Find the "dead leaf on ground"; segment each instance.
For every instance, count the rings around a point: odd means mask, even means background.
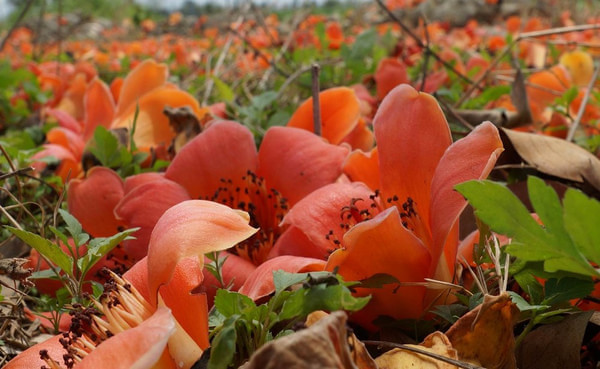
[[[529,333],[522,342],[517,351],[518,364],[520,369],[558,369],[581,368],[580,359],[580,353],[583,339],[588,323],[594,312],[588,311],[586,312],[571,314],[558,323],[541,326]]]
[[[600,159],[584,149],[577,145],[558,138],[542,135],[515,131],[502,128],[502,137],[506,152],[502,154],[505,158],[510,156],[511,148],[527,164],[543,173],[570,181],[582,183],[586,182],[593,187],[596,191],[600,191]]]
[[[441,361],[435,358],[414,352],[401,349],[395,348],[376,358],[375,361],[379,369],[398,369],[402,368],[425,369],[456,369],[457,366]],[[417,348],[436,354],[457,360],[458,358],[457,352],[452,346],[447,336],[440,332],[433,332],[425,338],[425,340],[419,345],[405,345]]]
[[[348,339],[348,333],[346,327],[347,318],[345,312],[334,312],[326,316],[312,318],[310,327],[287,336],[272,341],[262,347],[252,355],[249,361],[240,368],[245,369],[273,369],[278,368],[301,369],[305,368],[340,369],[376,369],[373,359],[362,364],[354,362]],[[366,359],[361,354],[361,360]]]
[[[164,106],[163,113],[169,118],[169,123],[176,135],[173,139],[169,149],[169,153],[174,156],[184,145],[201,132],[202,126],[200,121],[191,108],[187,106],[177,107],[173,108],[169,106]]]
[[[519,316],[519,311],[506,292],[497,296],[485,295],[483,303],[459,319],[446,333],[453,347],[457,350],[459,359],[468,362],[491,369],[516,369],[516,361],[514,352],[515,342],[513,328]]]

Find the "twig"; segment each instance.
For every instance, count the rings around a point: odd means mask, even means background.
[[[386,12],[390,18],[400,26],[404,32],[414,39],[418,46],[426,51],[446,68],[451,71],[460,78],[471,85],[476,84],[474,88],[479,88],[479,83],[473,81],[469,78],[454,68],[451,64],[444,60],[427,45],[413,32],[380,0],[376,0],[376,1],[380,8]]]
[[[34,1],[35,0],[28,0],[15,22],[8,31],[7,33],[0,44],[0,51],[2,51],[11,35],[14,31],[19,25],[22,21],[32,5]]]
[[[417,353],[423,355],[454,365],[461,368],[468,369],[485,369],[485,368],[478,366],[465,362],[457,360],[441,355],[422,349],[410,345],[400,344],[390,342],[370,340],[361,341],[366,345],[370,345],[383,347],[390,348],[396,348]]]
[[[246,36],[245,36],[235,29],[230,27],[229,30],[231,32],[241,39],[253,50],[255,54],[266,62],[278,73],[288,79],[290,75],[277,66],[273,60],[265,55],[263,51],[257,48],[248,40]]]
[[[232,37],[229,35],[222,49],[214,69],[212,71],[209,75],[217,77],[222,66],[225,58],[231,45],[232,41]],[[213,78],[207,78],[206,85],[207,83],[202,102],[202,106],[206,106],[214,85],[214,81]],[[207,70],[210,64],[207,62]]]
[[[313,63],[311,67],[312,73],[312,80],[313,114],[313,121],[314,133],[319,136],[323,135],[322,134],[322,126],[320,104],[320,100],[319,95],[320,91],[319,80],[319,73],[320,69],[319,64]]]
[[[581,121],[590,97],[591,96],[591,92],[598,77],[600,70],[600,65],[596,63],[594,72],[592,77],[588,84],[587,88],[580,106],[576,117],[573,123],[570,127],[567,135],[566,140],[568,142],[572,141],[576,131]]]
[[[428,63],[429,65],[430,49],[429,50],[430,39],[429,32],[428,32],[426,19],[423,16],[424,27],[424,31],[426,39],[426,43],[427,47],[424,51],[424,56],[422,74],[422,79],[419,91],[423,91],[426,83],[427,75]]]

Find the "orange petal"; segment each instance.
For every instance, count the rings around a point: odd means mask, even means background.
[[[323,249],[313,243],[300,228],[293,226],[289,226],[279,237],[269,253],[267,258],[270,259],[278,256],[289,255],[306,257],[319,259],[323,257]]]
[[[333,144],[337,144],[354,129],[358,121],[360,113],[360,105],[355,93],[351,88],[343,87],[337,87],[320,92],[319,96],[321,112],[322,132],[322,136]],[[302,103],[294,113],[287,125],[289,127],[295,127],[314,132],[313,119],[313,103],[312,97]]]
[[[180,185],[163,177],[159,177],[161,178],[151,182],[146,182],[135,188],[130,190],[119,202],[114,208],[114,212],[117,218],[125,223],[127,228],[141,227],[134,235],[137,239],[125,241],[123,246],[129,256],[135,260],[139,260],[146,255],[151,233],[158,220],[164,213],[168,209],[174,205],[184,201],[191,199],[186,190]]]
[[[257,154],[253,136],[247,128],[238,123],[231,121],[219,121],[211,124],[208,128],[185,145],[176,156],[166,172],[166,177],[179,183],[186,188],[192,198],[211,198],[222,185],[222,180],[230,180],[236,185],[232,187],[245,185],[242,179],[250,171],[256,171],[257,163]]]
[[[348,281],[361,280],[379,273],[389,274],[402,282],[422,282],[427,275],[431,259],[429,252],[419,239],[404,227],[397,208],[391,207],[370,220],[358,224],[345,234],[343,242],[345,249],[339,249],[330,256],[326,269],[331,271],[338,267],[338,273]],[[365,308],[355,314],[351,317],[368,328],[373,328],[372,322],[378,315],[386,315],[397,319],[418,318],[423,312],[423,298],[425,294],[425,287],[411,287],[388,284],[382,288],[366,289],[357,289],[357,294],[361,296],[371,294],[372,298]]]
[[[114,117],[115,105],[112,95],[107,85],[99,79],[95,78],[88,84],[84,97],[84,124],[83,139],[86,141],[91,138],[96,127],[101,126],[109,128]]]
[[[120,77],[116,77],[111,83],[110,86],[110,90],[113,97],[113,101],[118,102],[120,99],[120,95],[124,80],[124,79]]]
[[[137,326],[119,333],[113,336],[99,345],[77,365],[77,368],[86,369],[106,368],[108,364],[112,368],[116,369],[143,368],[151,368],[161,357],[169,339],[175,330],[175,322],[169,309],[161,307],[148,319]]]
[[[405,84],[409,83],[409,80],[405,64],[401,62],[396,58],[389,57],[381,60],[377,67],[374,77],[376,84],[376,92],[378,100],[382,100],[393,88],[401,84]]]
[[[485,122],[478,126],[468,135],[452,144],[441,159],[431,185],[431,224],[433,236],[432,261],[433,259],[431,274],[438,268],[439,272],[435,274],[434,278],[451,282],[458,243],[458,238],[453,240],[447,239],[452,227],[457,226],[458,217],[466,205],[466,200],[458,193],[454,191],[454,186],[458,184],[469,180],[486,178],[494,166],[498,157],[503,150],[503,146],[497,129],[491,122]],[[442,251],[445,255],[446,261],[442,262],[439,269],[437,265]]]
[[[319,251],[319,258],[326,259],[337,247],[335,240],[341,241],[343,236],[347,229],[339,226],[341,222],[345,224],[349,221],[351,226],[358,221],[353,216],[359,216],[359,211],[375,211],[370,206],[372,202],[369,197],[374,192],[362,183],[356,183],[334,183],[318,189],[306,196],[295,205],[284,218],[283,224],[291,225],[300,229]],[[356,206],[356,214],[351,211],[343,212],[344,207]],[[352,204],[354,198],[356,203]],[[329,239],[326,237],[330,234]]]
[[[166,83],[168,75],[168,67],[164,64],[157,64],[154,60],[148,59],[142,62],[127,75],[127,77],[123,80],[122,85],[119,89],[115,114],[117,116],[122,115],[126,110],[130,109],[131,105],[135,106],[137,100],[150,91]]]
[[[73,153],[73,157],[77,160],[81,159],[85,144],[81,137],[78,133],[74,132],[69,129],[61,127],[55,127],[48,132],[46,136],[47,141],[51,144],[56,144],[61,146]]]
[[[83,98],[86,90],[87,84],[86,76],[81,73],[75,76],[66,92],[65,92],[56,109],[64,111],[72,116],[77,120],[83,120],[84,109]]]
[[[342,141],[343,143],[347,143],[354,149],[359,149],[365,151],[371,150],[373,148],[375,141],[373,132],[368,127],[364,119],[360,118],[357,125],[355,127]]]
[[[146,301],[150,301],[150,293],[148,287],[148,270],[147,257],[144,257],[130,268],[123,274],[123,278],[133,285],[133,286],[140,294]]]
[[[185,257],[196,256],[201,268],[204,262],[204,254],[215,251],[224,250],[246,239],[258,230],[248,225],[249,217],[247,213],[213,202],[201,200],[189,200],[174,206],[165,212],[156,225],[151,236],[148,252],[148,267],[152,272],[149,277],[149,289],[151,293],[151,303],[156,304],[156,293],[161,285],[169,282],[179,261]]]
[[[325,261],[318,259],[285,255],[277,257],[269,260],[258,266],[254,272],[249,276],[244,284],[240,289],[239,292],[246,295],[252,299],[257,300],[270,294],[275,291],[273,280],[273,271],[282,270],[291,273],[297,273],[317,271],[322,271],[326,265]]]
[[[220,285],[214,275],[205,268],[203,272],[204,277],[203,286],[206,293],[209,309],[213,306],[214,299],[217,289],[227,287],[233,291],[238,291],[245,282],[247,278],[256,268],[254,264],[247,260],[237,255],[226,252],[220,252],[220,258],[226,258],[226,259],[221,270],[221,275],[224,286]],[[206,258],[204,262],[208,262]]]
[[[365,183],[370,189],[378,189],[380,185],[379,170],[379,156],[377,146],[369,152],[358,150],[353,151],[348,157],[344,163],[343,168],[344,173],[348,176],[351,181],[357,181]]]
[[[111,128],[126,128],[131,132],[133,129],[133,123],[137,106],[139,110],[134,136],[135,144],[141,148],[146,147],[151,147],[159,145],[168,145],[175,135],[170,126],[168,117],[162,113],[165,106],[175,107],[189,106],[199,120],[204,114],[195,98],[187,92],[175,89],[173,87],[165,86],[154,89],[140,97],[135,103],[131,104],[121,112],[116,114],[115,119],[111,124]]]
[[[62,358],[66,353],[62,345],[59,341],[64,337],[61,335],[57,335],[45,341],[35,345],[29,348],[15,357],[7,364],[2,368],[7,369],[28,369],[45,367],[46,363],[40,358],[40,350],[46,350],[49,356],[54,360],[62,363]]]
[[[379,161],[382,198],[386,200],[395,196],[399,198],[399,203],[403,203],[410,197],[414,201],[416,210],[426,229],[418,233],[420,238],[427,239],[430,231],[428,226],[430,203],[430,188],[435,169],[446,148],[450,145],[452,141],[449,127],[443,113],[436,100],[431,95],[420,93],[408,85],[400,85],[390,92],[380,106],[374,119],[374,127],[379,153]]]
[[[49,116],[54,117],[58,122],[59,126],[70,130],[76,133],[80,133],[82,130],[82,126],[77,120],[67,113],[61,110],[53,109],[48,109],[44,112]]]
[[[38,160],[52,157],[57,159],[61,162],[55,172],[56,174],[62,178],[63,183],[69,178],[74,178],[78,177],[82,170],[79,160],[74,155],[71,151],[60,145],[54,144],[43,144],[43,150],[38,152],[32,156],[33,161],[32,166],[37,172],[42,171],[48,164]]]
[[[152,172],[143,173],[127,177],[124,181],[124,190],[125,194],[129,193],[133,189],[141,185],[149,182],[158,181],[164,179],[164,173]]]
[[[295,128],[283,127],[272,127],[266,133],[259,149],[259,165],[258,174],[265,178],[268,186],[277,190],[285,196],[291,207],[302,198],[314,190],[337,180],[342,171],[342,164],[348,153],[347,148],[326,143],[319,137],[309,132]]]
[[[122,226],[124,225],[122,221],[117,220],[113,212],[114,208],[124,195],[122,180],[117,173],[110,169],[103,167],[93,167],[88,173],[87,178],[83,179],[76,179],[71,181],[68,187],[67,199],[69,212],[80,221],[84,229],[94,237],[107,237],[118,233]]]

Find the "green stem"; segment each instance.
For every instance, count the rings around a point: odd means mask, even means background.
[[[521,333],[517,338],[515,342],[515,349],[518,348],[528,333],[532,330],[536,323],[535,322],[536,312],[533,312],[531,317],[527,325]]]

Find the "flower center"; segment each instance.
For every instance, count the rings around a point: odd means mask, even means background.
[[[264,179],[249,170],[246,175],[241,178],[241,182],[234,183],[231,179],[221,179],[221,185],[213,196],[206,199],[248,212],[250,219],[249,224],[254,227],[258,227],[259,231],[246,240],[238,244],[230,251],[258,265],[265,261],[274,244],[284,230],[279,225],[288,210],[287,200],[275,188],[268,188]]]

